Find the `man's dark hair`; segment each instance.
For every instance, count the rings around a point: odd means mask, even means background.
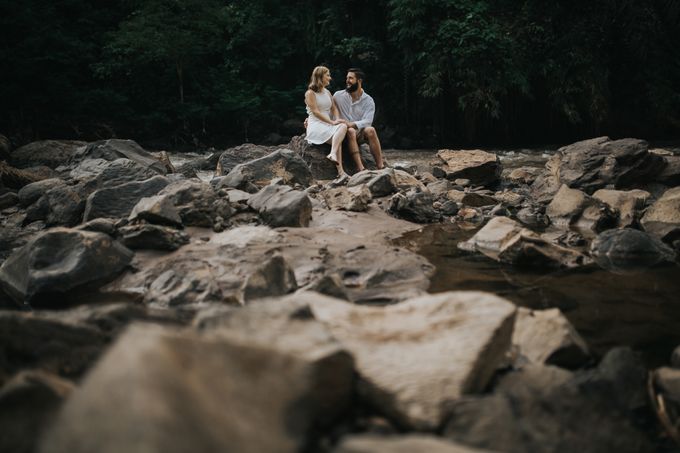
[[[359,68],[351,68],[347,70],[347,72],[351,72],[355,74],[356,78],[363,81],[365,76],[364,72]]]

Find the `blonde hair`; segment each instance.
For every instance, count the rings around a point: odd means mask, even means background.
[[[315,92],[320,92],[323,88],[323,76],[330,72],[328,68],[324,66],[318,66],[314,68],[310,77],[310,82],[307,88]]]

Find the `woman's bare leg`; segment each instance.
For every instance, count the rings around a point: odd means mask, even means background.
[[[347,130],[347,126],[344,124],[340,124],[340,126],[335,133],[332,138],[331,149],[331,159],[333,159],[337,162],[336,164],[338,171],[339,176],[343,176],[345,173],[343,168],[342,159],[342,141],[344,140]]]

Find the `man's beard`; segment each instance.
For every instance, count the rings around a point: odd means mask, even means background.
[[[355,83],[348,86],[347,85],[346,91],[350,93],[357,91],[358,87],[358,83]]]

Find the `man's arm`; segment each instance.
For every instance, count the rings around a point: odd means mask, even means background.
[[[370,102],[367,102],[366,108],[363,112],[361,120],[355,122],[357,128],[360,130],[369,126],[371,126],[374,118],[375,110],[375,105],[374,101],[370,98]]]

